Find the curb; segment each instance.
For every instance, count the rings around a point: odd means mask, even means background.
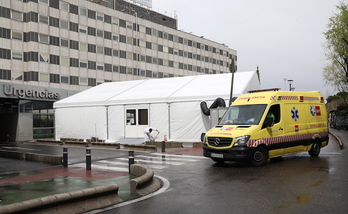
[[[336,135],[334,134],[330,131],[329,130],[329,134],[330,134],[335,137],[338,142],[338,143],[340,147],[340,149],[343,149],[344,145],[340,138]]]
[[[63,213],[68,214],[79,213],[88,211],[113,205],[122,202],[122,199],[118,196],[118,192],[119,188],[117,184],[111,184],[113,185],[108,185],[85,189],[43,197],[22,202],[6,205],[0,207],[0,214],[11,213],[28,213],[32,212],[49,213],[53,214],[56,213]]]
[[[140,176],[138,177],[130,180],[130,188],[131,194],[145,195],[156,191],[161,188],[162,184],[159,179],[155,178],[154,179],[154,174],[153,170],[148,167],[148,166],[140,164],[132,164],[130,167],[130,173],[133,175]]]

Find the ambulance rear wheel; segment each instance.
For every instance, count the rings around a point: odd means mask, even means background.
[[[311,157],[318,157],[320,153],[321,147],[320,143],[321,142],[317,141],[313,143],[311,148],[308,152]]]
[[[266,148],[262,146],[259,146],[255,151],[252,157],[251,164],[254,166],[262,166],[266,164],[268,160],[269,157],[268,152]]]
[[[219,164],[222,164],[226,161],[224,159],[218,158],[212,158],[212,160]]]

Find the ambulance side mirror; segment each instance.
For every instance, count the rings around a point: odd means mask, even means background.
[[[264,122],[263,128],[268,127],[272,127],[274,123],[274,119],[271,117],[266,117],[265,121]]]

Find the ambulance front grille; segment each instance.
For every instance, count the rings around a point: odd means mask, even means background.
[[[216,137],[208,137],[208,143],[210,146],[219,147],[226,147],[231,145],[233,138]]]

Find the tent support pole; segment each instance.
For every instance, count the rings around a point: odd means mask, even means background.
[[[170,103],[168,103],[168,139],[171,139],[171,126],[170,123],[171,125],[170,111]]]
[[[109,140],[109,123],[108,110],[108,106],[106,106],[106,126],[107,136],[107,140]]]

